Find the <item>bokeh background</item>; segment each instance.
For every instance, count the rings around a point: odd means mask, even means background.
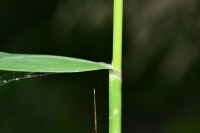
[[[200,133],[200,18],[200,0],[124,0],[123,62],[123,133]],[[35,54],[42,54],[59,55],[80,58],[101,62],[111,63],[112,53],[112,22],[113,0],[0,0],[0,51],[12,53]],[[90,133],[94,132],[93,111],[93,88],[96,88],[96,93],[98,124],[98,129],[99,133],[104,133],[108,132],[108,71],[104,70],[98,71],[68,74],[59,74],[17,81],[1,86],[0,87],[0,133]],[[1,80],[21,77],[15,73],[1,71],[0,74]]]

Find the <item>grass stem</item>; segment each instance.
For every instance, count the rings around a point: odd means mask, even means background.
[[[123,8],[123,0],[114,0],[114,9],[113,28],[113,54],[112,65],[114,69],[114,70],[109,72],[109,133],[121,133],[121,125],[122,103],[122,99],[121,86],[122,86],[121,82],[122,82],[121,76],[122,70],[121,72],[122,60],[122,28]]]

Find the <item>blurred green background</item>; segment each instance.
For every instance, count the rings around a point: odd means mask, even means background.
[[[123,47],[123,133],[200,133],[200,38],[200,0],[195,0],[124,0],[124,24]],[[31,54],[42,54],[59,55],[80,58],[100,62],[111,63],[112,53],[112,20],[113,0],[0,0],[0,51],[12,53]],[[90,133],[94,132],[93,111],[93,88],[96,88],[96,93],[98,124],[99,133],[104,133],[108,132],[108,71],[102,70],[100,71],[87,72],[81,73],[59,74],[17,81],[1,86],[0,87],[0,133]],[[18,75],[15,73],[0,71],[1,81],[8,77],[13,78]]]

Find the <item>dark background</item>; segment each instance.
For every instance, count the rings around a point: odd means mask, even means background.
[[[200,133],[200,54],[200,0],[195,0],[124,0],[123,62],[123,133]],[[112,53],[112,20],[113,0],[0,0],[0,52],[28,54],[42,54],[59,55],[80,58],[100,62],[111,63]],[[96,93],[98,124],[99,133],[108,133],[108,70],[97,71],[68,74],[59,74],[17,81],[1,86],[0,87],[0,133],[90,133],[94,132],[93,111],[93,88],[96,88]],[[0,76],[2,81],[7,77],[3,77],[4,73],[11,75],[11,79],[18,74],[14,73],[1,71]]]

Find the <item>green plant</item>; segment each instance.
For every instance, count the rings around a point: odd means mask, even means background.
[[[95,62],[79,59],[68,57],[57,56],[45,55],[38,55],[16,54],[12,54],[8,53],[0,52],[0,70],[9,71],[35,72],[56,73],[79,72],[97,70],[104,69],[108,69],[109,71],[109,133],[121,133],[121,67],[122,57],[121,59],[122,53],[122,10],[123,0],[114,0],[114,14],[113,37],[113,56],[112,65],[104,63],[101,63]]]

